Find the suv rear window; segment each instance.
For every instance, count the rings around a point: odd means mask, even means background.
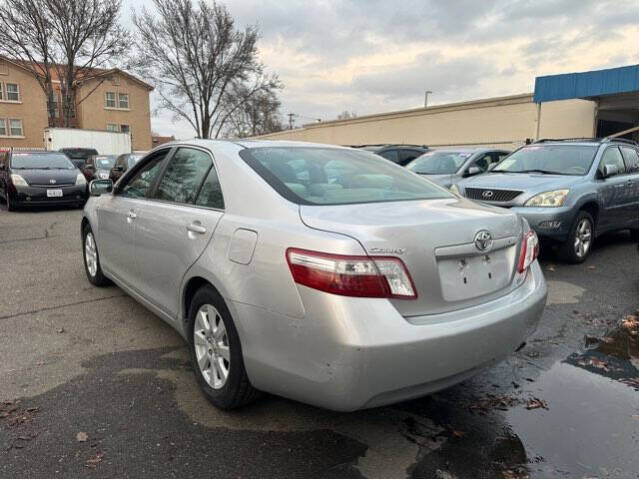
[[[450,193],[389,162],[369,153],[344,149],[313,147],[267,147],[242,150],[239,155],[278,192],[287,199],[295,203],[311,205],[332,205],[442,198],[454,197]]]

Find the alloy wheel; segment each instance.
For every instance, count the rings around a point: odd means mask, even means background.
[[[230,349],[228,337],[224,321],[216,308],[209,304],[204,304],[199,309],[196,315],[193,333],[195,351],[198,367],[207,384],[216,390],[222,388],[227,382],[230,366]]]
[[[97,251],[95,241],[92,232],[89,231],[85,238],[85,256],[87,269],[91,277],[95,277],[97,272],[98,266]]]
[[[576,229],[575,234],[574,246],[575,254],[580,259],[585,257],[589,252],[592,242],[592,224],[588,218],[582,218],[579,222]]]

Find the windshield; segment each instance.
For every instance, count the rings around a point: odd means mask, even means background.
[[[95,162],[97,168],[104,169],[111,169],[113,166],[115,162],[115,156],[99,156],[101,157],[96,157]]]
[[[510,155],[497,165],[491,172],[535,173],[569,175],[582,176],[588,173],[599,146],[569,145],[533,145],[524,147]]]
[[[299,204],[318,205],[334,205],[360,203],[445,198],[452,197],[449,193],[397,166],[371,154],[357,151],[328,148],[298,147],[270,147],[243,150],[239,155],[277,191],[287,199]]]
[[[467,152],[446,152],[440,151],[438,152],[428,152],[409,163],[406,168],[418,174],[455,174],[465,162],[473,153]]]
[[[67,170],[76,168],[64,154],[58,153],[14,153],[11,158],[11,169],[65,169]]]

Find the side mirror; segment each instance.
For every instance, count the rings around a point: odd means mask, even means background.
[[[482,169],[477,166],[472,166],[468,168],[466,172],[466,176],[473,176],[482,173]]]
[[[89,192],[91,196],[99,196],[105,193],[111,193],[113,190],[113,182],[110,180],[94,180],[89,183]]]
[[[619,170],[617,165],[609,164],[605,164],[603,170],[603,177],[606,178],[614,176],[618,174]]]

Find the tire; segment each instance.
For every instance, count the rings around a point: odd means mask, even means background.
[[[567,262],[575,264],[581,263],[586,260],[591,251],[594,240],[595,224],[592,216],[587,211],[580,211],[572,224],[568,238],[562,245],[560,249],[560,256]]]
[[[8,213],[9,212],[14,212],[16,211],[16,207],[12,201],[10,195],[8,191],[6,191],[5,194],[5,200]]]
[[[82,239],[83,257],[86,276],[90,283],[96,286],[101,287],[109,285],[111,283],[104,275],[101,268],[97,246],[91,227],[87,223],[82,230]],[[91,243],[93,247],[92,249],[87,242]]]
[[[212,287],[207,285],[199,289],[194,295],[189,307],[188,324],[190,354],[197,381],[211,403],[218,408],[225,410],[235,409],[251,403],[259,396],[259,392],[251,386],[244,366],[242,350],[238,334],[228,309],[223,299]]]
[[[639,241],[639,229],[630,229],[630,232],[632,240],[637,241]]]

